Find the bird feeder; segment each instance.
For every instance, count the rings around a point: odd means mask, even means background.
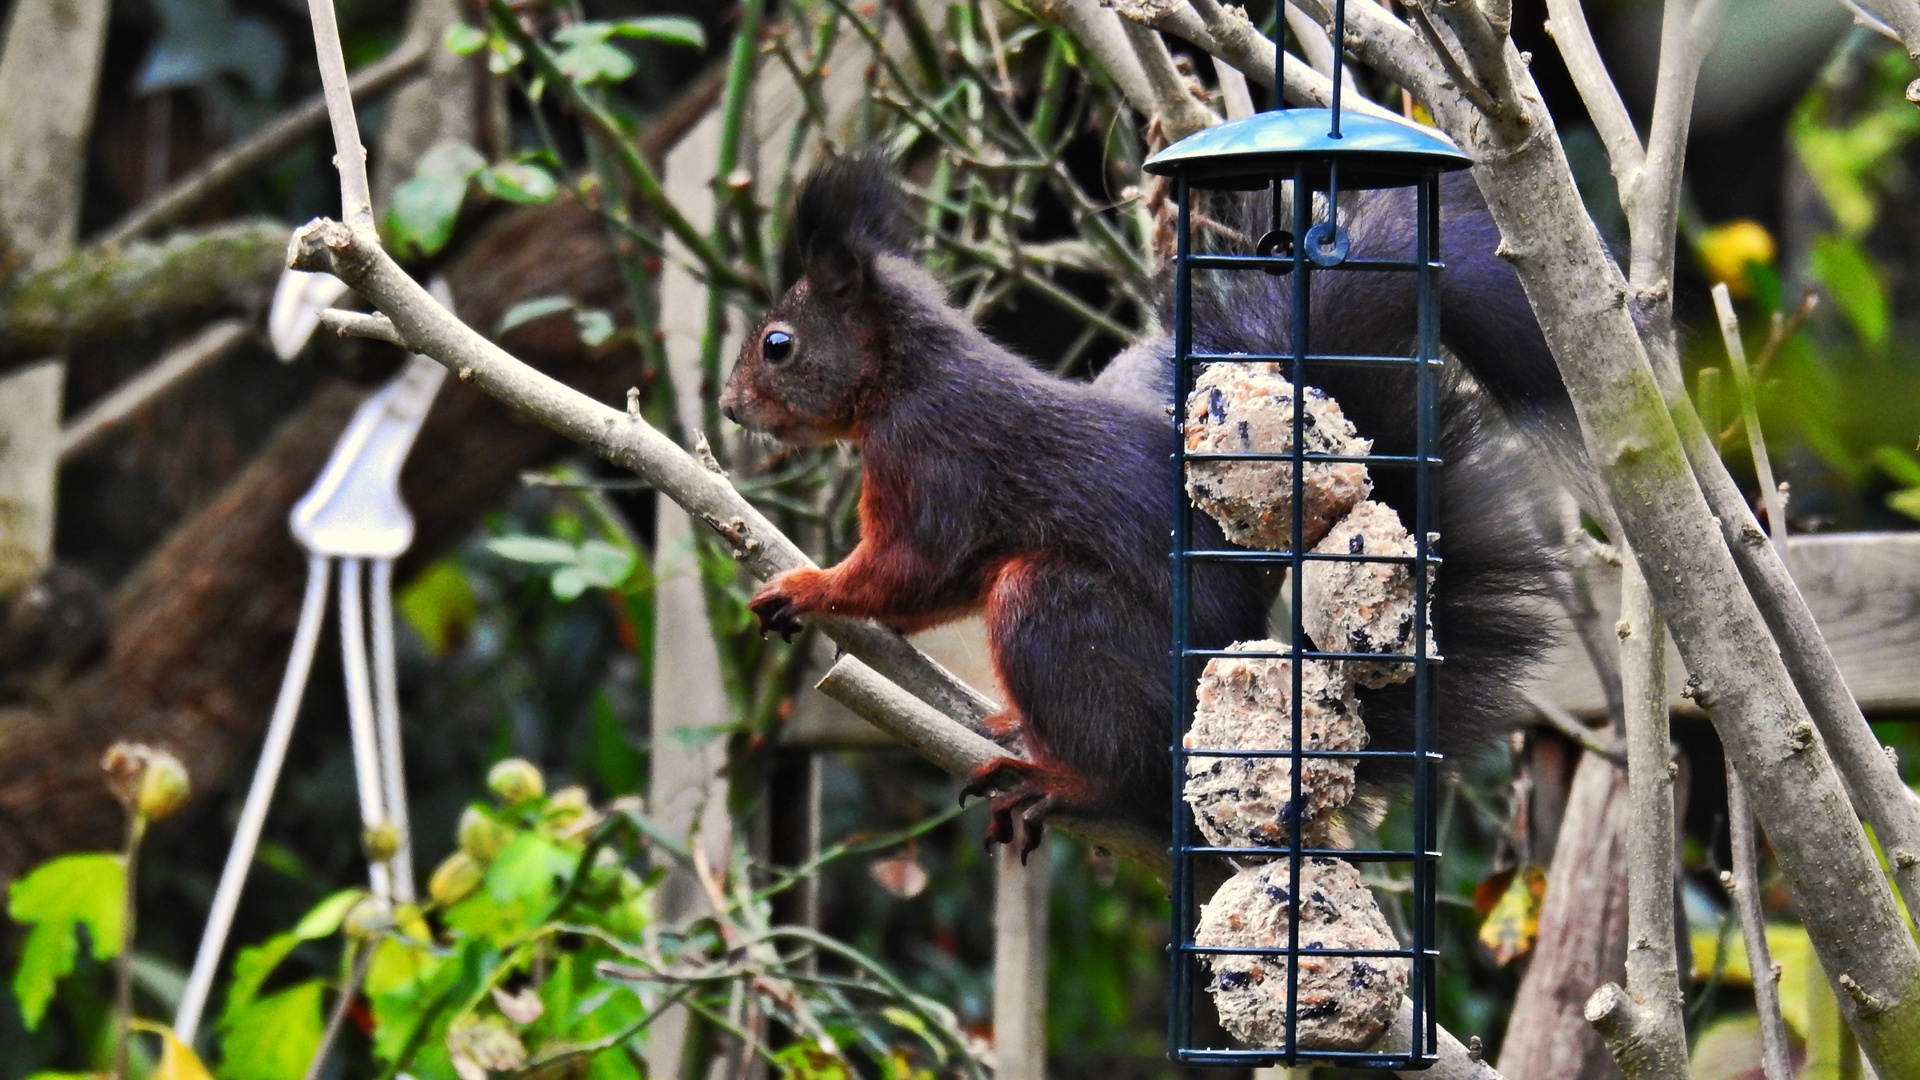
[[[1341,1066],[1400,1070],[1424,1068],[1436,1060],[1436,753],[1432,751],[1433,703],[1428,592],[1439,560],[1434,554],[1438,349],[1439,175],[1471,164],[1449,140],[1431,129],[1376,113],[1340,112],[1340,79],[1334,79],[1332,108],[1278,108],[1203,130],[1153,155],[1145,171],[1171,180],[1177,207],[1173,341],[1175,421],[1181,430],[1173,473],[1172,628],[1173,881],[1169,1055],[1178,1064],[1259,1067],[1322,1062]],[[1411,574],[1412,646],[1387,653],[1318,649],[1302,620],[1310,599],[1303,590],[1315,563],[1384,564]],[[1300,824],[1316,759],[1354,764],[1393,758],[1412,778],[1411,838],[1405,850],[1335,848]],[[1410,667],[1415,714],[1413,746],[1394,749],[1317,749],[1302,712],[1315,700],[1314,673],[1342,660]],[[1314,466],[1355,464],[1374,470],[1412,469],[1416,494],[1409,546],[1398,555],[1314,546],[1306,485]],[[1411,385],[1417,431],[1412,454],[1328,453],[1312,446],[1317,373],[1359,364],[1412,372],[1393,381]],[[1212,368],[1257,365],[1292,385],[1290,449],[1265,452],[1193,449],[1188,402],[1198,379]],[[1346,355],[1315,350],[1309,314],[1315,276],[1365,271],[1418,294],[1413,349],[1406,356]],[[1285,641],[1243,644],[1233,649],[1195,648],[1190,629],[1191,570],[1209,562],[1255,562],[1286,569],[1290,633]],[[1189,469],[1200,464],[1217,472],[1290,463],[1291,521],[1276,527],[1272,550],[1195,547]],[[1264,845],[1212,843],[1200,833],[1184,790],[1194,761],[1272,762],[1278,757],[1292,766],[1266,773],[1283,776],[1285,836]],[[1271,661],[1288,707],[1291,737],[1278,746],[1228,748],[1189,737],[1204,666],[1214,661]],[[1195,274],[1271,274],[1291,296],[1291,335],[1260,354],[1196,352],[1192,310]],[[1326,916],[1303,910],[1325,899],[1312,877],[1334,859],[1369,906],[1352,864],[1399,866],[1411,881],[1411,919],[1399,936],[1386,931],[1363,948],[1341,948],[1312,921]],[[1316,1044],[1312,1026],[1328,1007],[1324,974],[1337,962],[1365,971],[1402,970],[1412,1023],[1400,1012],[1393,1038],[1345,1048]],[[1343,191],[1414,188],[1413,258],[1378,258],[1354,249],[1340,218]],[[1210,891],[1233,868],[1257,874],[1274,903],[1271,942],[1197,943],[1202,901],[1225,905],[1228,890]],[[1256,239],[1195,238],[1196,196],[1207,191],[1272,192],[1272,229]],[[1211,992],[1226,1022],[1223,994],[1252,980],[1275,992],[1264,1037],[1250,1042],[1213,1028],[1202,989]],[[1332,40],[1343,41],[1338,11]]]

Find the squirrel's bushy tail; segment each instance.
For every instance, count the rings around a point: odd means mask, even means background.
[[[1563,386],[1515,272],[1494,254],[1499,236],[1470,177],[1458,173],[1442,181],[1441,337],[1454,359],[1439,381],[1438,553],[1443,557],[1431,599],[1434,637],[1445,660],[1435,671],[1437,749],[1454,757],[1487,749],[1523,706],[1518,681],[1551,641],[1546,588],[1557,565],[1534,521],[1541,475],[1513,445],[1507,422],[1552,446],[1563,463],[1579,461],[1579,433]],[[1315,354],[1408,355],[1414,341],[1416,291],[1406,273],[1339,271],[1314,274],[1307,344]],[[1268,353],[1291,349],[1293,279],[1237,270],[1193,274],[1193,346],[1196,351]],[[1412,371],[1322,364],[1306,380],[1328,392],[1380,454],[1411,454],[1416,436]],[[1354,257],[1411,258],[1414,194],[1401,190],[1357,193],[1341,203]],[[1247,254],[1270,222],[1270,195],[1257,193],[1211,197],[1200,208],[1200,247]],[[1165,339],[1124,352],[1097,381],[1102,390],[1136,401],[1166,404],[1173,389]],[[1361,693],[1373,749],[1406,749],[1412,746],[1413,691],[1409,683]],[[1415,479],[1410,469],[1374,467],[1374,499],[1395,508],[1408,530],[1414,529]],[[1385,770],[1374,770],[1373,781],[1392,780]]]

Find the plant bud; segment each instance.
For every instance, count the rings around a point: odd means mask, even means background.
[[[511,838],[514,830],[497,821],[484,810],[470,806],[463,813],[458,823],[456,836],[459,848],[479,865],[489,864]]]
[[[360,940],[369,940],[393,926],[393,916],[386,903],[369,896],[358,902],[349,910],[342,923],[342,931],[346,936]]]
[[[170,816],[186,803],[191,793],[190,779],[184,765],[173,754],[138,743],[120,742],[110,747],[102,761],[108,785],[117,800],[134,813],[150,821],[158,821]]]
[[[370,862],[383,863],[392,859],[399,852],[402,837],[398,826],[390,821],[383,821],[363,829],[363,849]]]
[[[464,851],[457,851],[444,860],[431,876],[428,887],[428,893],[435,902],[443,907],[450,907],[473,892],[481,883],[483,871],[480,865]]]
[[[544,793],[544,783],[540,773],[533,764],[522,759],[515,758],[501,761],[490,769],[487,780],[488,789],[505,805],[514,806],[541,797]]]
[[[577,786],[569,786],[554,793],[549,800],[544,812],[545,819],[552,824],[562,827],[576,820],[591,810],[589,797],[584,788]]]

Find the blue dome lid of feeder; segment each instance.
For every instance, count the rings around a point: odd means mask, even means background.
[[[1450,171],[1468,167],[1472,161],[1450,139],[1436,130],[1394,117],[1345,110],[1339,118],[1340,136],[1332,137],[1332,110],[1299,108],[1262,112],[1204,129],[1161,150],[1143,165],[1146,172],[1163,176],[1185,175],[1195,186],[1210,188],[1262,188],[1273,176],[1291,172],[1296,165],[1305,165],[1312,177],[1324,177],[1329,163],[1339,163],[1341,187],[1346,189],[1410,185],[1422,169]]]

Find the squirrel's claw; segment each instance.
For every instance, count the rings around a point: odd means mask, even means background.
[[[1070,777],[1046,766],[1019,758],[999,757],[975,770],[961,789],[959,798],[963,805],[968,797],[990,795],[986,846],[989,850],[996,844],[1018,845],[1022,865],[1039,844],[1044,832],[1044,820],[1050,813],[1067,808],[1071,800],[1067,792],[1073,785]]]
[[[772,582],[749,600],[749,609],[757,617],[761,634],[778,633],[788,643],[804,628],[797,615],[793,598],[778,590]]]

